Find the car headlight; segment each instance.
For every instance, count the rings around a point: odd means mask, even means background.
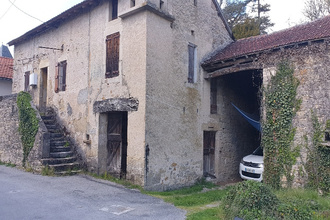
[[[262,164],[258,164],[258,168],[264,168],[264,165]]]

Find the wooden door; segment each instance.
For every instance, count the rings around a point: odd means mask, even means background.
[[[120,178],[124,176],[126,172],[127,138],[127,112],[112,112],[108,113],[108,117],[107,140],[107,172],[116,177],[120,177]]]
[[[203,172],[204,176],[208,176],[216,178],[215,177],[215,168],[214,170],[215,164],[215,137],[216,131],[204,131],[203,144],[204,142],[203,151]]]

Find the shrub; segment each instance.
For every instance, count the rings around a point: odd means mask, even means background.
[[[276,219],[276,212],[279,201],[269,188],[265,184],[253,181],[245,181],[236,185],[229,190],[225,198],[223,203],[226,219],[232,219],[236,216],[242,218],[246,220],[253,219]]]

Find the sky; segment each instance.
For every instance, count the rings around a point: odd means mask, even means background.
[[[5,45],[10,41],[22,35],[28,31],[54,17],[62,12],[79,3],[83,0],[0,0],[0,43]],[[306,0],[259,0],[263,3],[267,3],[271,5],[271,10],[269,13],[271,20],[275,25],[271,31],[277,31],[301,23],[304,18],[302,13]],[[13,53],[13,47],[10,47],[11,52]],[[10,3],[14,3],[14,6]]]

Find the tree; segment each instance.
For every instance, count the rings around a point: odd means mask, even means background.
[[[224,16],[227,18],[227,21],[233,32],[235,38],[238,39],[257,35],[262,34],[266,34],[267,32],[266,30],[274,25],[270,20],[269,16],[265,14],[270,11],[270,4],[260,4],[260,0],[227,0],[226,5],[223,9]],[[252,9],[250,13],[247,12],[247,7],[250,7],[251,5]]]
[[[309,1],[305,2],[305,7],[303,11],[304,16],[311,21],[313,21],[320,18],[330,14],[330,0],[307,0]]]

